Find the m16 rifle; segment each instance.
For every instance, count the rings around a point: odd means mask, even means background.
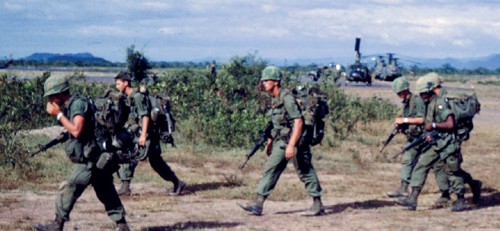
[[[265,128],[260,132],[259,138],[256,141],[254,146],[250,152],[246,155],[246,159],[243,164],[238,168],[243,169],[249,160],[264,143],[267,139],[271,137],[271,130],[273,129],[273,125],[271,121],[270,121],[266,124]]]
[[[407,125],[405,124],[400,124],[395,127],[388,137],[383,143],[383,147],[380,149],[380,153],[382,153],[382,152],[385,148],[392,140],[398,132],[407,128]]]
[[[416,138],[405,147],[402,149],[403,150],[392,157],[393,158],[395,158],[400,155],[414,147],[415,147],[424,143],[424,141],[425,143],[427,138],[429,135],[432,139],[431,143],[428,143],[428,147],[429,146],[436,143],[436,138],[439,138],[441,134],[441,133],[436,130],[434,130],[430,132],[427,132]]]
[[[58,144],[66,141],[69,137],[69,133],[67,132],[62,132],[56,137],[45,144],[38,144],[38,150],[37,150],[34,152],[28,152],[30,153],[30,157],[32,157],[40,153],[40,152],[44,152],[54,146]]]

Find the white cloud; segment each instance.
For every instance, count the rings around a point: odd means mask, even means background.
[[[4,5],[7,10],[16,11],[18,11],[24,9],[24,8],[23,4],[18,3],[20,2],[9,1],[5,1],[3,5]]]
[[[97,37],[102,36],[117,37],[130,36],[130,30],[125,29],[125,28],[114,26],[84,26],[76,29],[77,34],[90,37]]]

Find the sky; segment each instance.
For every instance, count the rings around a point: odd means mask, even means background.
[[[35,52],[66,53],[88,52],[114,62],[125,62],[125,49],[132,45],[152,61],[196,61],[213,59],[224,60],[236,56],[255,54],[260,58],[285,60],[331,58],[351,57],[355,59],[354,44],[356,36],[361,38],[361,53],[365,55],[392,52],[404,57],[435,58],[455,58],[480,57],[500,53],[500,0],[440,0],[436,1],[420,0],[354,0],[302,1],[279,0],[273,1],[245,0],[186,0],[182,1],[144,0],[0,0],[0,59],[11,56],[16,59],[28,56]]]

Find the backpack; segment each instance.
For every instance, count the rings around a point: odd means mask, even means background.
[[[156,132],[160,135],[160,140],[165,143],[169,143],[174,147],[174,143],[172,135],[176,128],[175,125],[176,122],[171,111],[172,105],[170,97],[163,95],[148,95],[151,106],[151,113],[150,117]]]
[[[329,108],[324,95],[315,88],[311,88],[309,91],[305,88],[295,88],[293,93],[299,106],[301,110],[304,121],[304,127],[303,132],[301,138],[301,142],[306,142],[313,146],[321,143],[324,137],[325,125],[324,119],[329,112]]]
[[[122,129],[127,121],[130,112],[130,108],[126,104],[127,100],[125,95],[119,92],[111,90],[108,90],[102,97],[98,97],[91,100],[94,106],[95,116],[95,120],[98,126],[100,126],[106,129],[112,133],[116,133],[118,130]]]
[[[454,114],[455,125],[457,138],[461,142],[468,140],[471,132],[473,128],[473,119],[476,114],[479,113],[481,104],[479,102],[475,93],[471,95],[461,94],[457,96],[446,96],[450,107]]]

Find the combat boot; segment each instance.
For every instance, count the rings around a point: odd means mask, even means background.
[[[397,204],[403,206],[407,207],[410,210],[416,210],[417,206],[417,202],[421,189],[420,187],[412,187],[412,189],[411,193],[408,197],[400,198],[397,200],[396,201]]]
[[[407,197],[409,195],[408,190],[408,188],[409,184],[405,181],[402,180],[400,186],[397,190],[392,192],[388,192],[387,195],[388,196],[392,198],[397,197]]]
[[[473,184],[469,185],[471,186],[472,195],[473,193],[472,201],[474,204],[478,204],[480,200],[482,184],[483,183],[479,180],[475,180],[474,179]]]
[[[313,203],[312,207],[307,210],[300,215],[304,216],[318,216],[325,213],[325,209],[323,206],[321,199],[321,197],[314,197],[313,199]]]
[[[119,231],[130,231],[130,229],[126,223],[118,223],[116,229],[114,230]]]
[[[171,196],[177,196],[181,194],[184,189],[187,185],[188,184],[183,181],[178,180],[177,183],[178,184],[175,184],[173,189],[172,190],[169,194]]]
[[[262,213],[263,209],[263,205],[266,199],[267,198],[258,194],[257,195],[255,201],[250,202],[246,204],[243,204],[237,203],[241,208],[252,213],[252,215],[260,216]]]
[[[448,205],[450,201],[451,200],[449,191],[447,190],[445,190],[441,192],[441,196],[436,200],[433,206],[433,208],[442,208],[448,206]]]
[[[117,191],[118,195],[122,195],[129,196],[131,195],[130,182],[131,181],[122,181],[122,183],[121,188]]]
[[[451,207],[451,211],[454,212],[464,211],[469,209],[469,207],[464,198],[464,195],[457,195],[457,200],[455,201]]]
[[[34,229],[37,231],[62,231],[64,226],[65,221],[63,219],[56,215],[56,217],[54,221],[49,224],[45,225],[38,224],[34,226]]]

